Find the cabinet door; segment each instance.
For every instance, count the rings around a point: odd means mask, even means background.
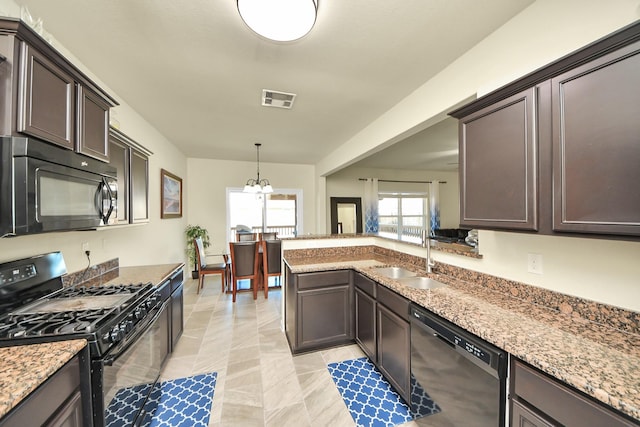
[[[148,176],[149,167],[148,162],[148,157],[143,153],[132,148],[131,153],[131,200],[131,212],[130,217],[132,223],[145,222],[149,220]]]
[[[130,180],[129,171],[130,151],[129,146],[112,136],[109,139],[110,165],[116,168],[118,181],[117,202],[117,216],[118,224],[127,224],[129,221],[129,190]]]
[[[181,285],[172,293],[171,300],[171,348],[174,349],[183,331],[183,286]]]
[[[18,106],[18,117],[17,130],[26,134],[38,137],[69,149],[74,149],[75,99],[74,95],[75,87],[74,79],[43,55],[22,41],[21,46],[21,52]]]
[[[81,395],[80,391],[77,391],[58,412],[52,419],[48,420],[45,426],[50,427],[83,427],[83,412]]]
[[[78,112],[77,121],[78,125],[77,140],[77,151],[94,158],[107,162],[109,161],[109,147],[108,140],[109,118],[109,110],[110,106],[96,94],[90,90],[78,85]]]
[[[355,339],[365,353],[373,363],[377,363],[376,350],[376,301],[360,289],[356,288],[355,291]]]
[[[330,287],[298,292],[297,303],[297,349],[300,350],[345,343],[353,339],[351,327],[351,310],[350,285],[337,285]]]
[[[459,122],[460,202],[460,224],[467,227],[497,229],[538,230],[537,209],[537,145],[535,103],[536,89],[531,88],[463,118]]]
[[[562,231],[628,235],[640,236],[640,145],[639,141],[640,129],[640,41],[620,50],[552,79],[554,179],[554,205],[553,230]]]
[[[411,373],[410,356],[410,323],[389,310],[383,305],[378,303],[376,308],[377,316],[377,347],[378,367],[387,379],[406,402],[411,402],[411,392],[410,377]]]
[[[516,401],[512,401],[511,421],[510,425],[513,427],[554,427],[557,426],[549,422]]]

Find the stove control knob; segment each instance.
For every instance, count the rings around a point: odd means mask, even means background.
[[[123,332],[124,331],[125,334],[131,331],[133,327],[133,321],[131,320],[126,320],[122,322],[121,321],[120,328]]]
[[[134,314],[137,320],[141,319],[145,316],[147,311],[145,307],[144,306],[140,306],[135,310]]]
[[[122,330],[117,326],[115,326],[110,332],[110,342],[115,343],[119,342],[120,341],[124,338],[124,331]]]

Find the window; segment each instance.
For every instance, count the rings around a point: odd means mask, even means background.
[[[427,194],[388,194],[380,193],[378,205],[379,227],[379,235],[404,241],[417,243],[421,243],[423,230],[427,230],[428,222]]]
[[[276,189],[270,194],[254,194],[244,193],[241,188],[236,189],[227,189],[227,219],[228,241],[236,241],[236,226],[241,225],[248,226],[253,232],[258,233],[263,232],[263,222],[265,226],[265,232],[277,232],[279,237],[292,237],[303,231],[300,206],[302,201],[302,190],[296,189]]]

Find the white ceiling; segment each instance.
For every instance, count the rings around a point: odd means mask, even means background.
[[[331,152],[533,1],[525,0],[320,0],[316,25],[306,37],[295,42],[277,43],[260,38],[247,28],[239,16],[235,0],[21,0],[16,0],[27,7],[33,16],[42,18],[45,30],[69,50],[106,84],[189,157],[253,161],[255,157],[254,142],[262,143],[261,160],[267,162],[313,164]],[[297,94],[293,110],[261,107],[261,96],[263,88]],[[393,167],[407,167],[403,161]],[[437,151],[449,150],[440,146]]]

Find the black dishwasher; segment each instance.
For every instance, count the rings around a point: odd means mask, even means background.
[[[411,311],[411,372],[417,381],[441,409],[439,413],[415,420],[418,425],[445,427],[454,426],[501,427],[505,425],[506,384],[507,368],[507,353],[428,311],[412,304]]]

